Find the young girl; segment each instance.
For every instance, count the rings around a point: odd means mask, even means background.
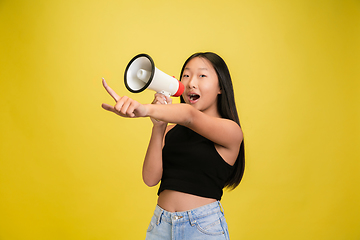
[[[222,196],[224,186],[233,189],[238,186],[242,178],[244,170],[244,151],[243,136],[238,117],[230,74],[226,64],[220,56],[210,52],[194,54],[187,59],[181,71],[180,79],[185,87],[180,104],[171,104],[171,98],[157,93],[152,104],[141,104],[136,101],[125,96],[120,98],[103,80],[104,87],[116,102],[115,106],[103,104],[103,108],[124,117],[150,117],[153,123],[152,133],[143,166],[143,179],[146,185],[154,186],[161,182],[158,192],[158,203],[148,229],[146,239],[150,240],[187,239],[229,239],[228,230],[220,200]],[[176,125],[167,125],[171,123]]]

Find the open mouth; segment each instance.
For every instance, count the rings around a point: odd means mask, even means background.
[[[189,100],[196,100],[200,98],[200,96],[196,94],[190,94],[189,98],[191,99]]]
[[[193,103],[197,101],[200,97],[200,95],[196,94],[190,94],[189,97],[190,102]]]

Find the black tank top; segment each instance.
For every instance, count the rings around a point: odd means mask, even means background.
[[[233,171],[233,167],[224,161],[215,148],[214,143],[190,129],[180,125],[176,125],[165,135],[165,144],[162,151],[163,163],[163,173],[159,190],[158,195],[164,190],[172,190],[209,198],[220,200],[222,196],[224,186]]]

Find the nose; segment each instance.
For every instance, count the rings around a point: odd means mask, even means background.
[[[193,88],[197,88],[197,80],[195,76],[194,76],[190,77],[190,78],[188,82],[187,87],[191,89]]]

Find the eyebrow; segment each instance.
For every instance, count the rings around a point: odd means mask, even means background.
[[[196,70],[209,70],[206,68],[199,68]],[[192,70],[190,68],[186,68],[183,70]]]

